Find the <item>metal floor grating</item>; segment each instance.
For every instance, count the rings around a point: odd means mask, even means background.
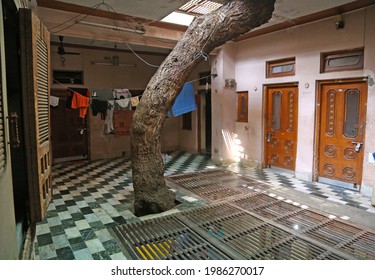
[[[250,192],[257,192],[265,190],[269,188],[269,185],[265,184],[260,181],[240,176],[233,172],[222,169],[218,169],[216,170],[212,170],[174,175],[168,177],[168,179],[188,190],[189,190],[207,200],[212,202],[215,201],[219,201],[231,198],[242,196]]]
[[[209,200],[211,204],[168,216],[120,226],[112,229],[111,233],[121,244],[124,254],[131,259],[272,259],[279,259],[283,260],[294,259],[308,260],[313,259],[375,259],[375,231],[345,220],[335,219],[327,213],[294,203],[266,192],[268,186],[228,171],[218,170],[170,176],[169,179]],[[231,189],[232,193],[225,193],[225,189]]]
[[[198,260],[213,259],[218,260],[230,258],[185,225],[174,216],[162,217],[164,218],[153,219],[121,226],[113,228],[112,231],[120,243],[126,257],[131,259],[150,260],[181,260],[194,259]]]

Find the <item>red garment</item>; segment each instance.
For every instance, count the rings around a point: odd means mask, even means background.
[[[76,92],[74,92],[72,100],[72,103],[71,108],[74,109],[79,109],[80,111],[80,118],[85,118],[89,105],[89,97],[86,97]]]

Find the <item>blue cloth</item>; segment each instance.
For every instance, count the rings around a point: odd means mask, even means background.
[[[194,94],[194,88],[192,83],[185,83],[181,91],[177,97],[172,107],[172,112],[175,117],[192,111],[197,109],[197,107]]]

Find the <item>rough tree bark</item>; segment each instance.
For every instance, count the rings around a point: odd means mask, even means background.
[[[131,130],[131,152],[133,184],[135,197],[134,208],[136,216],[163,212],[175,206],[175,194],[167,188],[164,178],[164,164],[162,158],[160,137],[162,128],[168,112],[190,73],[202,59],[202,54],[207,54],[224,43],[237,37],[266,22],[271,18],[274,7],[275,0],[235,0],[228,2],[217,10],[209,14],[196,18],[187,30],[182,38],[158,69],[148,84],[133,116]]]

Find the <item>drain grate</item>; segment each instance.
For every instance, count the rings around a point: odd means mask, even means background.
[[[219,219],[220,220],[224,218],[230,218],[239,214],[243,213],[243,211],[237,208],[225,203],[218,203],[218,204],[207,206],[200,207],[192,210],[187,211],[182,213],[183,216],[186,217],[195,223],[199,225]]]
[[[253,210],[254,212],[261,216],[269,219],[273,219],[280,216],[291,213],[291,212],[302,211],[302,209],[301,208],[285,202],[283,201],[278,201],[278,202],[258,208],[257,208]]]
[[[208,188],[200,187],[196,189],[194,189],[194,193],[198,194],[199,195],[203,198],[210,201],[218,201],[244,194],[246,192],[239,190],[235,189],[226,187],[222,187],[216,188],[218,187],[212,188]]]
[[[266,250],[261,252],[257,255],[256,259],[277,260],[301,260],[324,259],[333,259],[337,260],[344,259],[341,255],[331,254],[325,257],[326,249],[310,242],[294,237],[293,237],[277,244]]]
[[[246,194],[250,192],[255,192],[269,187],[256,181],[245,177],[242,177],[235,173],[225,170],[219,169],[217,170],[213,170],[182,174],[174,175],[170,176],[169,179],[183,187],[202,197],[202,198],[212,202],[223,201],[221,200],[229,199]]]
[[[341,259],[345,259],[344,257],[330,252],[327,253],[327,248],[302,239],[295,236],[291,233],[287,232],[256,217],[247,212],[226,203],[222,203],[211,206],[206,206],[198,209],[194,209],[181,214],[187,218],[206,232],[227,246],[233,249],[239,253],[246,259]]]
[[[246,210],[251,210],[262,207],[278,203],[280,201],[276,198],[275,198],[263,193],[254,193],[256,194],[251,194],[239,199],[234,200],[232,203]]]
[[[211,259],[218,260],[230,258],[218,249],[183,224],[174,216],[161,218],[153,219],[121,226],[111,229],[115,237],[121,244],[124,253],[129,259],[152,260],[168,259],[175,260],[182,260],[187,259],[204,260]]]
[[[309,210],[303,210],[302,212],[296,213],[291,214],[279,219],[277,219],[277,222],[291,229],[296,230],[303,231],[316,227],[316,225],[322,224],[324,222],[329,220],[330,219],[326,216]]]
[[[243,211],[228,204],[219,204],[212,206],[206,206],[199,209],[195,209],[185,213],[182,213],[183,216],[187,218],[207,232],[214,237],[219,239],[228,238],[232,237],[245,231],[259,226],[263,221]]]
[[[307,236],[323,243],[325,243],[331,246],[337,246],[343,243],[349,242],[351,240],[358,234],[362,232],[362,229],[351,224],[335,220],[332,220],[327,223],[322,225],[319,225],[315,228],[305,233]]]
[[[233,236],[225,237],[223,238],[223,242],[234,248],[248,259],[261,259],[265,252],[271,250],[276,244],[280,244],[281,241],[291,237],[292,235],[271,225],[264,225],[259,228],[255,228],[241,232]]]
[[[361,236],[350,242],[346,245],[342,247],[342,249],[351,254],[355,256],[359,259],[375,259],[375,235],[374,233],[366,232]]]
[[[261,191],[269,188],[269,186],[256,180],[240,176],[233,172],[221,169],[214,170],[207,170],[199,172],[181,174],[169,176],[168,178],[182,187],[202,196],[202,197],[212,201],[216,201],[228,198],[231,198],[235,196],[250,192]]]
[[[220,169],[169,176],[170,180],[208,200],[212,204],[168,216],[124,225],[110,229],[112,235],[121,243],[121,248],[128,259],[194,259],[198,260],[209,259],[219,260],[224,259],[300,259],[304,260],[315,259],[375,259],[375,235],[374,231],[341,219],[331,219],[329,214],[313,209],[307,209],[282,198],[265,192],[269,186],[248,178],[240,176],[232,172]]]

